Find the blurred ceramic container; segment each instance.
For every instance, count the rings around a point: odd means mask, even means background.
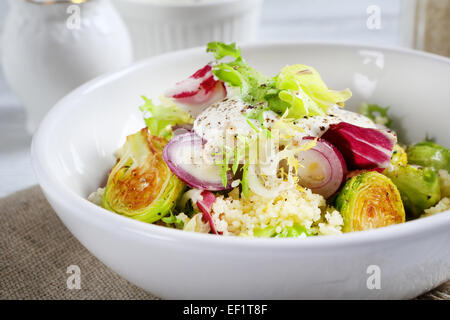
[[[243,42],[255,39],[258,25],[262,0],[113,0],[115,4],[125,21],[130,33],[134,49],[135,59],[140,59],[170,51],[203,45],[210,41],[222,41],[227,42],[236,41]]]
[[[55,0],[51,1],[39,0],[9,0],[10,9],[5,23],[2,44],[2,63],[5,76],[11,88],[23,102],[27,115],[27,129],[33,133],[45,113],[63,96],[81,84],[103,73],[113,71],[132,63],[132,49],[126,27],[109,0]]]

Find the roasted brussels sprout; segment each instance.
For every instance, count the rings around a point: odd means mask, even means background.
[[[405,221],[405,213],[400,194],[396,187],[389,178],[375,171],[372,171],[363,173],[348,180],[336,199],[336,208],[342,214],[344,221],[343,232],[348,232],[359,231],[387,226],[393,224],[401,223]]]
[[[162,158],[162,151],[166,140],[160,137],[150,135],[147,128],[145,128],[135,134],[128,136],[126,142],[119,153],[119,157],[109,176],[102,202],[102,206],[111,211],[145,222],[152,223],[167,215],[175,205],[178,198],[182,193],[185,186],[170,170]]]
[[[408,160],[410,164],[414,164],[419,165],[425,167],[431,167],[437,170],[444,169],[450,172],[450,150],[433,142],[429,141],[424,141],[412,146],[408,147],[407,152]]]
[[[394,146],[392,155],[391,160],[391,165],[396,166],[402,165],[406,165],[408,161],[407,155],[405,151],[399,144],[395,144]]]
[[[438,175],[434,169],[414,166],[410,165],[398,166],[389,171],[385,171],[384,174],[386,175],[392,180],[399,190],[403,201],[406,212],[410,215],[415,218],[422,214],[424,210],[434,205],[439,201],[441,196],[440,191],[440,181]]]

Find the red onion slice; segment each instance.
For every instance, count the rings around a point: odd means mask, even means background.
[[[313,148],[300,152],[298,156],[300,163],[300,167],[298,168],[299,184],[310,189],[315,193],[320,194],[327,199],[338,191],[344,181],[347,174],[347,167],[344,159],[341,153],[330,143],[322,139],[318,139],[315,146]],[[312,137],[306,137],[302,139],[306,142],[315,139]]]
[[[187,133],[192,132],[193,128],[193,125],[191,124],[180,124],[182,125],[178,125],[172,126],[172,131],[174,136],[175,136]]]
[[[174,87],[166,92],[165,96],[172,98],[177,102],[183,104],[185,108],[189,112],[194,116],[196,116],[202,112],[206,107],[225,98],[226,96],[226,89],[223,82],[215,79],[210,65],[206,65],[188,78],[175,84]]]
[[[209,223],[211,231],[215,234],[219,234],[216,228],[211,215],[210,213],[212,209],[212,205],[213,205],[216,199],[214,195],[209,191],[204,190],[201,194],[202,196],[202,200],[197,201],[197,206],[202,213],[202,216],[204,221]]]
[[[396,137],[394,133],[384,130],[360,127],[344,122],[330,125],[330,127],[324,134],[322,138],[328,141],[338,148],[343,155],[348,165],[352,169],[364,169],[385,168],[389,165],[393,148],[396,142]]]
[[[215,191],[226,190],[231,188],[232,176],[231,172],[228,173],[228,185],[224,187],[221,180],[220,173],[220,169],[215,163],[207,163],[203,158],[203,150],[204,140],[192,132],[188,132],[174,137],[165,145],[163,152],[163,158],[173,173],[181,180],[191,187],[197,189]]]

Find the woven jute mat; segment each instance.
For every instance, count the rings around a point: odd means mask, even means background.
[[[0,299],[155,299],[157,298],[130,283],[108,268],[79,243],[62,223],[46,200],[40,188],[36,186],[16,193],[0,200]],[[81,288],[77,290],[77,281],[73,278],[69,282],[69,289],[67,283],[69,277],[77,274],[78,270],[70,269],[71,265],[78,266],[80,271]]]
[[[0,299],[153,299],[158,298],[138,288],[116,274],[87,251],[71,234],[61,222],[46,200],[40,188],[36,186],[16,193],[0,200]],[[450,299],[450,282],[420,297],[418,299]],[[76,281],[69,281],[68,287],[68,278],[77,272],[70,268],[71,264],[82,270],[81,279],[81,288],[76,290]]]

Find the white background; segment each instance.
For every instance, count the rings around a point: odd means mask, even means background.
[[[353,42],[362,42],[376,44],[399,45],[402,41],[400,30],[401,6],[401,0],[274,0],[265,0],[262,15],[261,25],[258,40],[323,40]],[[0,73],[0,197],[5,196],[15,191],[36,183],[29,159],[29,146],[31,139],[30,135],[26,133],[24,127],[25,115],[19,101],[7,87],[2,73]],[[367,7],[374,4],[381,8],[381,30],[369,30],[366,26],[367,16]],[[0,0],[0,27],[7,13],[7,1]]]

